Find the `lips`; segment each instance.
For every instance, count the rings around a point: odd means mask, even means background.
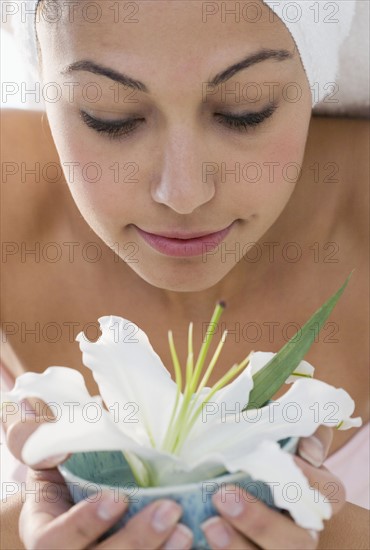
[[[188,233],[177,231],[154,233],[146,231],[136,226],[134,226],[137,231],[147,244],[158,251],[166,255],[173,256],[194,256],[207,253],[215,248],[220,244],[230,231],[235,222],[223,229],[215,231],[203,231]]]
[[[154,236],[167,238],[170,239],[177,239],[186,240],[199,238],[205,236],[210,236],[218,233],[228,228],[223,228],[225,229],[207,231],[203,231],[188,233],[179,231],[165,232],[156,232],[156,233],[145,231],[146,234],[150,234]],[[142,228],[141,231],[144,231]]]

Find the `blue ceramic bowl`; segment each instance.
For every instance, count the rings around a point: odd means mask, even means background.
[[[204,481],[173,486],[141,488],[136,483],[129,466],[121,452],[115,451],[91,452],[73,454],[66,462],[58,467],[67,484],[73,500],[76,503],[84,499],[92,501],[99,500],[102,490],[115,491],[117,500],[124,499],[129,501],[128,511],[124,515],[100,540],[109,536],[125,525],[130,518],[151,502],[160,498],[172,499],[181,505],[183,509],[183,514],[180,521],[192,530],[194,537],[193,548],[201,550],[210,550],[200,525],[207,519],[218,514],[212,502],[211,496],[220,488],[228,484],[235,484],[245,489],[256,498],[262,501],[275,510],[281,510],[275,506],[270,488],[266,483],[253,479],[244,472],[224,475]],[[295,454],[299,438],[292,437],[279,441],[281,447],[288,452]]]

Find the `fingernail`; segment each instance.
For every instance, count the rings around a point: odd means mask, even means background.
[[[191,530],[182,524],[178,524],[172,534],[163,547],[164,550],[185,550],[189,548],[191,544],[193,536]]]
[[[31,412],[35,412],[34,409],[30,403],[26,398],[24,398],[19,401],[19,405],[21,409],[23,408],[27,410],[27,413]]]
[[[221,489],[214,495],[213,500],[214,503],[221,512],[230,516],[235,517],[239,515],[243,512],[244,508],[244,504],[241,499],[240,493],[241,492],[231,488],[229,493],[226,488],[225,490]]]
[[[181,507],[174,502],[170,501],[162,501],[156,508],[153,514],[152,519],[152,525],[155,530],[159,532],[162,532],[173,526],[179,519],[181,517],[182,511]]]
[[[209,542],[210,542],[212,546],[216,546],[218,548],[223,548],[228,546],[231,541],[231,537],[229,532],[225,524],[219,517],[215,516],[202,523],[201,527],[205,533]]]
[[[97,510],[97,514],[99,518],[107,521],[114,519],[118,514],[122,513],[127,504],[124,500],[121,502],[115,493],[103,493]]]
[[[68,458],[68,454],[59,454],[61,455],[56,455],[45,460],[39,463],[38,463],[37,467],[43,469],[52,468],[63,462]]]
[[[322,444],[320,440],[315,436],[311,436],[301,440],[298,451],[299,455],[306,460],[316,467],[321,466],[325,458],[324,453],[324,449]]]

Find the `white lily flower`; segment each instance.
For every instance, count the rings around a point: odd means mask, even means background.
[[[186,379],[183,392],[182,376],[171,334],[169,332],[170,345],[176,376],[176,383],[152,347],[147,336],[137,325],[121,317],[105,316],[98,319],[102,334],[96,342],[90,342],[81,331],[77,336],[85,366],[91,369],[102,396],[90,396],[80,372],[64,367],[51,366],[42,374],[28,373],[18,377],[14,389],[6,395],[8,402],[34,396],[57,405],[58,414],[55,422],[43,424],[30,436],[23,448],[23,460],[30,465],[57,454],[106,450],[118,450],[123,452],[140,486],[167,485],[206,480],[226,472],[243,472],[272,485],[277,506],[289,511],[296,522],[304,528],[319,530],[323,528],[322,520],[331,517],[331,506],[320,493],[318,499],[291,455],[280,448],[278,441],[291,436],[309,436],[322,424],[343,429],[362,424],[361,418],[349,418],[354,410],[354,402],[344,390],[313,379],[313,367],[303,360],[286,382],[292,384],[286,394],[276,401],[257,409],[244,410],[253,386],[253,377],[275,354],[254,351],[238,365],[234,365],[211,389],[206,385],[225,340],[221,341],[205,373],[202,369],[212,333],[203,344],[197,362],[193,364],[192,323],[189,327]],[[301,492],[298,500],[285,498],[284,487],[295,482]],[[221,313],[219,307],[211,321],[212,327]]]

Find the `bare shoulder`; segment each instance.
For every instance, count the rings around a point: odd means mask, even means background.
[[[2,132],[7,141],[2,143],[3,146],[14,147],[21,144],[22,140],[31,137],[35,137],[35,132],[40,132],[42,121],[43,111],[36,111],[11,108],[1,108]]]
[[[322,150],[335,152],[335,149],[339,153],[342,159],[342,164],[353,171],[355,171],[366,166],[368,167],[367,157],[370,135],[369,131],[370,129],[369,120],[362,118],[312,116],[311,128],[312,137],[319,140]]]
[[[347,502],[340,512],[334,515],[330,520],[325,523],[325,529],[320,534],[319,545],[318,547],[320,550],[329,549],[364,550],[369,549],[369,539],[370,533],[369,524],[369,517],[370,511],[366,509]]]
[[[7,163],[6,169],[3,175],[7,178],[1,183],[7,183],[11,176],[13,177],[18,176],[19,181],[26,184],[32,181],[36,183],[39,178],[37,170],[33,179],[26,176],[31,174],[30,169],[30,163],[33,161],[39,162],[46,159],[53,154],[53,147],[50,141],[50,136],[46,130],[48,126],[45,122],[45,113],[42,111],[33,111],[17,109],[1,109],[1,149],[3,161]],[[17,166],[11,166],[12,162],[17,163]],[[23,172],[21,165],[23,162]]]
[[[312,118],[310,140],[311,146],[319,144],[317,149],[323,161],[332,163],[332,170],[335,170],[335,185],[339,185],[338,192],[339,199],[337,216],[350,224],[352,231],[356,231],[358,235],[363,237],[368,233],[369,217],[369,159],[368,154],[370,142],[370,127],[369,120],[362,118],[332,117],[320,117]]]
[[[315,126],[320,128],[320,131],[327,133],[340,134],[342,138],[345,138],[345,133],[350,131],[353,136],[357,136],[359,140],[368,138],[369,128],[369,120],[365,118],[357,118],[341,116],[336,117],[334,116],[320,116],[314,115],[311,120]],[[347,135],[347,143],[348,141],[348,133]]]
[[[370,135],[369,131],[370,129],[369,120],[362,118],[313,116],[312,119],[311,129],[314,137],[319,139],[320,145],[324,151],[337,151],[343,160],[342,164],[353,171],[355,171],[368,165],[367,157]]]
[[[369,152],[370,128],[369,121],[365,119],[344,119],[338,120],[337,125],[338,131],[337,144],[340,155],[343,160],[342,164],[343,172],[343,182],[346,189],[346,201],[343,209],[346,215],[346,219],[351,223],[353,227],[357,227],[360,236],[364,237],[368,235],[369,217]]]
[[[64,177],[60,168],[59,160],[44,112],[13,109],[1,109],[1,145],[2,167],[1,195],[3,216],[2,225],[2,236],[4,240],[21,238],[24,234],[30,237],[39,236],[54,213],[53,203],[50,199],[51,194],[61,197],[61,182]],[[59,204],[57,199],[54,204]]]
[[[338,121],[337,126],[338,130],[337,145],[340,156],[343,160],[341,165],[343,172],[342,180],[345,190],[345,200],[343,203],[343,214],[348,223],[348,227],[353,227],[361,241],[367,248],[370,212],[369,209],[369,160],[370,128],[369,121],[365,119],[344,119]]]

